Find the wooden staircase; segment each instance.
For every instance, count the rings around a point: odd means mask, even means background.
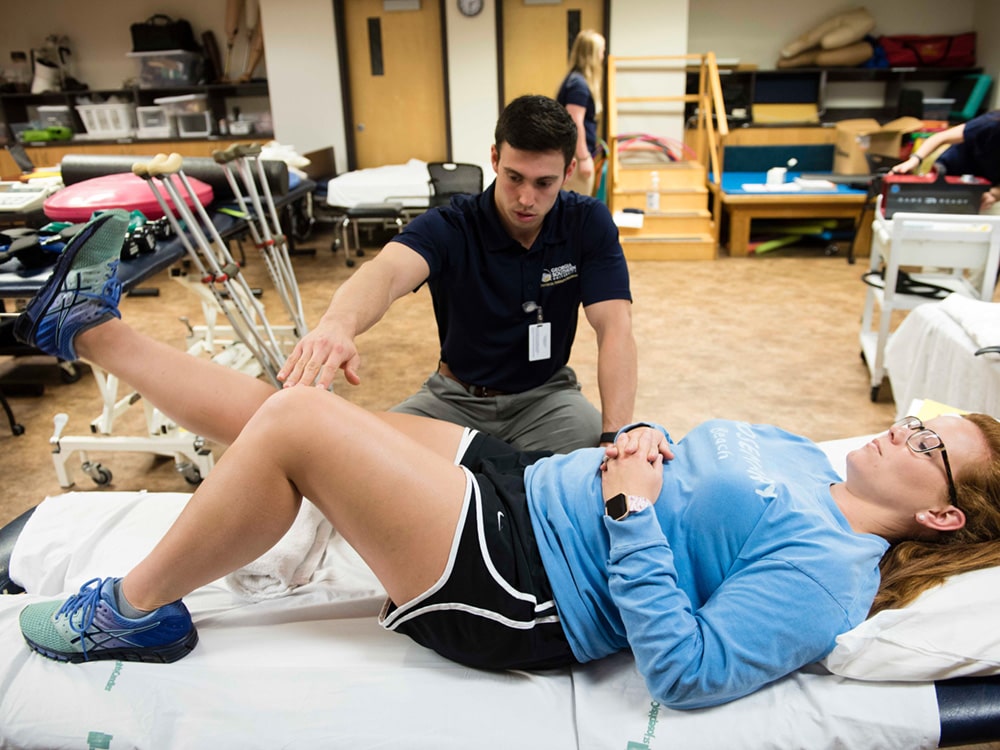
[[[621,245],[629,260],[705,260],[717,257],[721,207],[715,186],[719,184],[720,160],[719,142],[727,130],[717,69],[713,53],[664,57],[609,57],[608,90],[608,204],[613,214],[630,209],[643,211],[641,228],[619,225]],[[633,148],[636,134],[619,131],[622,122],[621,111],[633,108],[680,108],[678,115],[683,117],[683,105],[696,103],[695,132],[686,134],[685,139],[693,148],[678,144],[675,149],[654,136],[649,137],[650,147]],[[697,94],[622,96],[617,93],[618,78],[623,72],[650,71],[685,75],[692,70],[698,70],[699,84]],[[648,201],[650,192],[658,193],[659,208],[651,208]],[[718,119],[713,115],[716,111],[723,113]],[[654,188],[654,172],[658,183]]]

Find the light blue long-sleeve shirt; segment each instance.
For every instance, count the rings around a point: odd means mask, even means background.
[[[682,709],[715,705],[741,697],[830,652],[837,636],[865,619],[879,584],[878,562],[889,545],[880,536],[854,533],[831,497],[829,485],[840,480],[821,450],[810,441],[771,426],[716,420],[697,427],[675,446],[675,459],[664,463],[664,485],[655,506],[616,522],[605,516],[599,466],[604,450],[598,448],[549,457],[530,466],[524,477],[534,528],[564,630],[577,659],[584,662],[630,648],[653,698],[665,705]]]

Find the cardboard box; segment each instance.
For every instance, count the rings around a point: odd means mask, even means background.
[[[836,123],[836,132],[834,162],[834,172],[840,174],[870,174],[871,170],[866,159],[868,153],[898,158],[903,137],[907,133],[920,129],[923,125],[922,120],[912,117],[902,117],[882,125],[873,119],[859,119],[847,120]]]

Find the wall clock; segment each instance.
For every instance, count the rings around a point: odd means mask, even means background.
[[[479,14],[483,10],[484,4],[484,0],[457,0],[458,8],[462,14],[468,17],[473,17]]]

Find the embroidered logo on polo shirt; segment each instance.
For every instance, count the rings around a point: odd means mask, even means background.
[[[567,263],[550,269],[543,269],[541,279],[541,286],[550,286],[561,283],[578,276],[577,267],[572,263]]]

